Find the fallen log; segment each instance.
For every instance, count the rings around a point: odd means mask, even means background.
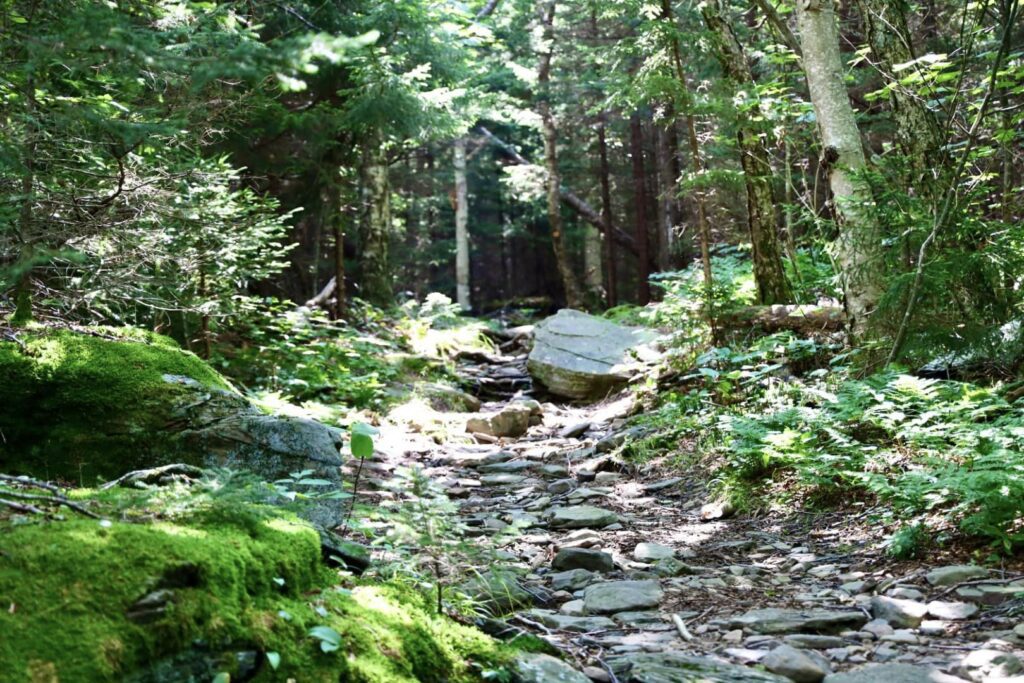
[[[786,330],[803,333],[826,332],[842,330],[846,324],[846,316],[844,310],[837,306],[795,305],[773,305],[769,306],[751,306],[723,313],[716,317],[716,324],[720,329],[731,330],[755,327],[771,332]]]
[[[603,233],[605,229],[600,213],[570,189],[563,186],[559,190],[560,200],[586,221]],[[487,139],[493,143],[516,165],[534,165],[525,158],[511,145],[500,139],[484,126],[476,127]],[[637,248],[634,237],[617,227],[610,226],[611,237],[621,246],[625,248],[632,254],[637,255]]]

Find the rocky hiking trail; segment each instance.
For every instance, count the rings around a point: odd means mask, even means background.
[[[878,550],[879,532],[868,521],[871,511],[855,505],[845,511],[735,516],[708,497],[705,473],[632,466],[618,456],[622,445],[638,434],[625,420],[636,408],[628,390],[593,403],[553,401],[533,389],[526,368],[528,337],[521,332],[508,335],[500,353],[464,355],[459,371],[485,400],[475,414],[439,413],[428,419],[445,423],[451,437],[441,444],[424,434],[423,415],[397,417],[383,427],[377,455],[365,464],[363,475],[369,499],[380,496],[388,473],[400,466],[419,465],[459,506],[459,515],[470,536],[498,536],[516,524],[522,529],[499,547],[500,564],[473,568],[480,577],[464,587],[497,616],[482,622],[484,629],[506,638],[525,631],[546,640],[565,655],[562,661],[546,655],[528,655],[519,664],[518,679],[528,683],[607,681],[625,683],[780,681],[843,683],[904,683],[956,681],[1024,681],[1024,622],[1017,622],[1024,576],[958,562],[910,563],[893,561]]]

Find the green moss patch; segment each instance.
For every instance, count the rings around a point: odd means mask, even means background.
[[[154,464],[152,454],[160,451],[164,444],[153,442],[154,435],[167,426],[167,410],[161,410],[183,387],[164,381],[164,374],[187,377],[210,389],[234,391],[220,375],[192,353],[181,350],[172,339],[132,329],[92,328],[88,333],[38,328],[19,332],[18,341],[0,341],[0,386],[4,387],[4,399],[0,404],[0,427],[5,437],[0,443],[0,469],[90,484],[97,476],[114,477],[136,467]]]
[[[236,680],[350,681],[364,683],[399,683],[403,681],[471,681],[510,658],[510,653],[484,634],[433,613],[419,594],[401,585],[344,579],[321,564],[317,532],[277,511],[265,512],[257,523],[232,522],[234,515],[196,514],[185,520],[125,523],[76,518],[65,521],[0,520],[0,662],[0,681],[163,681],[208,680],[222,671]],[[339,637],[339,648],[326,653],[309,631],[318,626],[330,627]],[[100,508],[114,503],[109,491],[99,501]],[[126,504],[137,505],[137,494],[124,493]]]

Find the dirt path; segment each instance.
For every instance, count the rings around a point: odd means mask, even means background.
[[[500,586],[497,592],[526,600],[505,622],[509,628],[527,630],[556,645],[585,677],[547,662],[525,678],[541,682],[580,680],[662,683],[681,681],[858,681],[869,682],[1024,680],[1024,623],[1018,624],[1017,576],[973,567],[923,566],[893,562],[880,553],[867,510],[702,520],[701,508],[709,502],[701,472],[637,471],[616,458],[617,446],[630,437],[624,422],[632,401],[626,394],[592,406],[530,403],[537,414],[528,432],[518,438],[472,438],[463,431],[467,416],[399,413],[396,423],[383,430],[382,457],[369,468],[370,481],[399,465],[418,464],[456,500],[470,536],[494,536],[516,523],[525,529],[500,548],[508,569],[519,573],[518,586]],[[523,401],[506,395],[529,389],[524,356],[477,357],[461,369],[492,401],[481,406],[485,414]],[[449,431],[449,440],[439,444],[425,434],[442,423]]]

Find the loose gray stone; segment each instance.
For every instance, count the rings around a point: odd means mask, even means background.
[[[530,425],[530,408],[518,403],[510,403],[497,413],[476,415],[468,419],[466,425],[466,431],[470,433],[479,433],[495,437],[516,437],[525,434]]]
[[[903,600],[881,596],[874,596],[871,601],[871,609],[873,616],[877,619],[883,619],[896,628],[917,628],[928,612],[928,607],[921,603],[909,600]]]
[[[637,544],[633,552],[634,559],[641,562],[648,562],[655,561],[667,558],[673,558],[675,555],[675,550],[671,547],[656,543],[646,542],[642,542]]]
[[[1024,671],[1024,664],[1015,654],[992,649],[980,649],[966,655],[957,666],[957,672],[973,681],[983,681],[1005,679]]]
[[[788,679],[777,675],[742,666],[727,663],[709,658],[692,656],[679,652],[633,654],[609,660],[609,665],[621,683],[788,683]]]
[[[575,438],[580,436],[586,432],[591,426],[591,421],[583,421],[563,427],[558,433],[559,437],[564,439]]]
[[[481,483],[486,486],[499,486],[516,485],[521,483],[526,480],[525,476],[514,474],[489,474],[480,477]]]
[[[569,616],[585,616],[585,611],[584,602],[580,599],[568,601],[562,604],[559,609],[559,613]]]
[[[750,611],[742,615],[727,620],[727,627],[732,628],[745,628],[756,633],[768,634],[801,633],[836,634],[846,630],[857,629],[868,621],[861,611],[845,610],[813,609],[795,609],[763,608]]]
[[[527,366],[530,374],[553,394],[577,399],[598,398],[625,385],[637,365],[634,354],[653,361],[659,355],[648,346],[658,337],[656,333],[648,329],[624,327],[603,319],[570,309],[564,309],[535,326],[534,345],[529,357]]]
[[[612,511],[586,505],[582,505],[555,509],[552,512],[549,524],[552,528],[602,528],[618,521],[618,516]]]
[[[937,670],[929,667],[898,663],[866,666],[856,670],[829,675],[824,679],[824,683],[946,683],[963,682],[959,679],[943,674]]]
[[[525,613],[526,617],[540,623],[549,628],[580,633],[585,633],[613,628],[617,625],[610,618],[599,616],[570,616],[547,610],[534,609]]]
[[[927,604],[927,614],[938,619],[953,620],[959,620],[968,619],[973,616],[978,612],[978,607],[974,604],[962,602],[954,602],[932,601]]]
[[[598,575],[586,569],[573,569],[571,570],[557,573],[550,575],[552,589],[574,591],[579,590],[599,579]]]
[[[818,683],[829,673],[829,669],[803,652],[789,645],[784,644],[772,650],[761,661],[765,668],[774,673],[784,676],[797,683]]]
[[[637,581],[618,581],[595,584],[586,588],[584,594],[584,601],[587,612],[593,614],[607,614],[640,610],[655,607],[659,604],[663,596],[663,592],[657,581],[647,580]]]
[[[988,577],[988,569],[974,565],[954,565],[937,568],[927,573],[925,579],[930,585],[938,587],[951,585],[974,579],[983,578]]]
[[[591,683],[590,679],[567,664],[549,655],[537,653],[525,653],[518,656],[514,665],[514,674],[516,683]]]
[[[801,648],[821,650],[844,647],[847,643],[843,638],[835,636],[828,636],[809,634],[795,634],[784,636],[783,641],[787,644]]]
[[[580,548],[562,548],[556,555],[552,564],[553,568],[561,570],[583,569],[598,572],[610,572],[614,570],[613,558],[610,554],[596,550]]]
[[[477,468],[480,472],[487,473],[517,473],[531,468],[536,464],[527,460],[507,460],[509,461],[482,464]]]

